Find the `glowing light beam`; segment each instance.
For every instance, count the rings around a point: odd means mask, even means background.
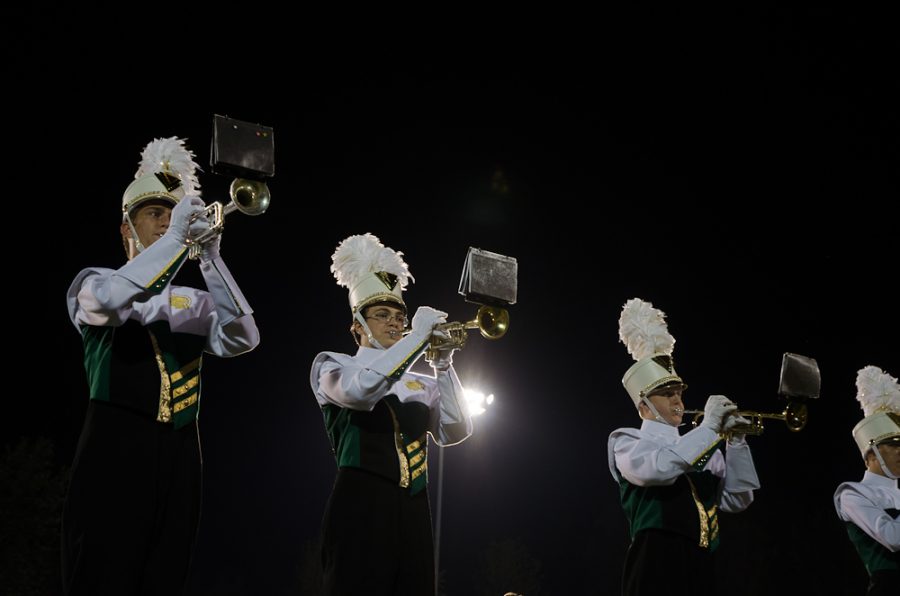
[[[478,416],[484,413],[487,407],[493,403],[494,399],[494,395],[489,393],[486,397],[483,392],[470,389],[464,389],[464,397],[467,403],[470,415],[473,416]]]

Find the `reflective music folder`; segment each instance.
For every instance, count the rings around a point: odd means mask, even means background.
[[[515,258],[499,254],[473,247],[469,247],[463,268],[459,288],[459,293],[464,296],[467,302],[497,306],[501,307],[515,304],[517,297],[517,262]]]

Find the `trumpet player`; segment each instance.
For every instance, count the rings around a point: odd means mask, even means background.
[[[726,396],[712,395],[706,402],[702,425],[683,435],[678,434],[684,412],[683,393],[687,386],[675,371],[671,355],[675,340],[668,332],[664,313],[636,297],[625,304],[619,322],[620,338],[636,361],[624,375],[623,383],[642,420],[641,428],[620,428],[611,433],[608,443],[608,467],[619,488],[621,501],[628,523],[631,538],[622,579],[622,595],[696,594],[716,594],[713,572],[714,554],[719,542],[718,511],[739,512],[750,506],[759,483],[749,448],[743,435],[729,434],[725,457],[720,449],[720,434],[748,421],[734,414],[737,408]],[[676,570],[681,575],[697,578],[698,582],[673,582],[670,574],[663,572],[663,567]]]
[[[201,505],[201,459],[197,421],[203,353],[232,358],[255,348],[260,338],[249,305],[219,255],[219,237],[203,246],[200,266],[208,291],[174,285],[172,281],[187,257],[186,241],[209,227],[203,216],[197,217],[205,205],[197,195],[196,163],[180,138],[155,139],[144,148],[139,169],[123,195],[121,234],[128,261],[117,269],[93,267],[80,271],[68,290],[67,303],[70,319],[82,337],[90,400],[72,468],[62,523],[62,576],[66,595],[182,595],[187,579]]]
[[[861,482],[845,482],[838,486],[834,496],[834,502],[838,516],[845,524],[850,539],[857,551],[870,577],[867,595],[872,596],[896,594],[900,581],[900,492],[897,479],[900,474],[900,385],[896,379],[875,366],[867,366],[857,373],[857,398],[866,416],[854,427],[852,434],[863,458],[866,468]]]
[[[472,425],[452,361],[453,349],[440,350],[432,362],[434,377],[410,373],[408,369],[425,350],[436,326],[446,321],[446,313],[424,306],[417,308],[407,335],[407,307],[401,295],[411,276],[401,254],[383,245],[374,235],[353,235],[340,243],[332,257],[332,269],[338,284],[349,289],[352,320],[350,330],[358,347],[355,355],[323,351],[313,361],[310,378],[312,389],[323,414],[326,429],[339,471],[324,515],[322,534],[324,593],[330,596],[358,594],[412,596],[434,594],[434,549],[427,489],[427,453],[429,433],[440,447],[459,443],[472,433]]]

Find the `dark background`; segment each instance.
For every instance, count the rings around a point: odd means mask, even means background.
[[[340,239],[368,231],[404,254],[417,281],[405,293],[409,306],[432,305],[463,321],[475,312],[455,291],[468,246],[518,258],[518,297],[507,336],[493,344],[475,336],[455,360],[462,381],[497,396],[468,441],[445,452],[441,563],[446,594],[500,594],[522,580],[532,595],[616,592],[628,536],[605,456],[609,431],[639,422],[620,379],[632,361],[616,335],[621,305],[638,296],[666,311],[689,407],[701,407],[710,393],[725,393],[746,410],[781,411],[776,389],[782,355],[788,351],[815,357],[822,371],[822,391],[807,428],[795,435],[775,420],[751,443],[762,484],[753,506],[741,515],[723,515],[719,580],[730,594],[859,594],[867,580],[831,503],[837,483],[861,478],[864,467],[849,432],[862,415],[855,398],[855,371],[871,363],[900,376],[897,309],[898,126],[897,39],[880,14],[779,10],[610,12],[512,18],[404,15],[418,26],[386,28],[357,14],[351,27],[339,18],[298,18],[294,31],[282,30],[284,15],[261,12],[184,28],[177,19],[138,19],[83,7],[27,16],[11,54],[13,108],[5,125],[17,159],[7,163],[10,205],[6,236],[21,238],[7,248],[7,346],[14,366],[3,415],[7,520],[6,572],[22,581],[11,553],[50,574],[36,559],[57,563],[53,502],[24,512],[23,484],[41,495],[58,494],[76,444],[87,400],[79,337],[65,315],[64,292],[81,267],[121,265],[120,200],[146,143],[157,136],[185,136],[198,157],[205,200],[224,199],[229,181],[208,172],[211,120],[215,113],[274,127],[277,153],[271,207],[263,217],[228,216],[221,252],[254,309],[263,342],[254,352],[233,360],[205,359],[201,426],[204,460],[204,505],[190,594],[311,594],[315,541],[336,468],[307,378],[310,362],[319,350],[353,351],[347,295],[329,273],[330,257]],[[176,283],[202,284],[195,265],[188,263]],[[510,558],[527,568],[492,584]],[[709,581],[659,564],[677,582]],[[99,17],[114,19],[115,28],[90,28]],[[438,466],[431,458],[433,508]]]

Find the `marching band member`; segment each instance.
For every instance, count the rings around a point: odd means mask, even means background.
[[[441,447],[458,443],[470,436],[472,427],[459,380],[452,366],[453,349],[441,350],[432,362],[434,377],[407,372],[426,347],[436,325],[446,322],[446,313],[421,305],[413,316],[409,333],[403,336],[407,325],[407,308],[401,294],[412,277],[401,254],[383,245],[369,233],[345,238],[333,253],[331,269],[339,285],[348,288],[352,318],[351,331],[359,350],[353,355],[323,351],[313,361],[310,379],[337,462],[338,474],[323,518],[322,549],[325,594],[331,596],[364,594],[421,596],[435,593],[434,549],[427,489],[427,450],[429,433]]]
[[[249,306],[219,254],[220,235],[202,245],[200,267],[208,292],[171,284],[187,256],[186,241],[208,229],[195,173],[196,164],[181,140],[174,137],[154,140],[146,146],[134,181],[124,191],[120,231],[128,262],[118,269],[91,267],[80,272],[69,288],[67,301],[70,318],[83,339],[85,366],[91,397],[75,457],[63,517],[62,573],[66,595],[172,595],[184,592],[199,518],[201,499],[201,457],[197,424],[202,356],[205,351],[226,358],[254,349],[260,338]]]
[[[852,435],[862,455],[866,468],[861,482],[845,482],[838,486],[834,496],[834,501],[838,516],[846,525],[848,534],[870,576],[870,581],[867,594],[873,596],[896,594],[900,581],[900,494],[897,479],[900,474],[900,385],[896,379],[873,365],[857,371],[857,396],[866,417],[853,428]]]
[[[714,395],[707,400],[702,424],[684,435],[679,435],[684,409],[682,395],[687,386],[674,370],[672,355],[675,339],[669,334],[663,312],[636,297],[625,304],[619,322],[620,338],[636,361],[625,373],[623,383],[643,421],[640,428],[620,428],[611,433],[608,443],[609,470],[619,486],[621,502],[628,522],[631,538],[622,579],[622,593],[628,595],[714,594],[713,555],[719,543],[718,511],[739,512],[750,506],[759,483],[749,448],[743,435],[729,433],[726,448],[727,458],[718,447],[722,441],[721,434],[749,421],[734,414],[737,406],[724,396]],[[699,580],[690,584],[673,582],[673,574],[690,576]]]

